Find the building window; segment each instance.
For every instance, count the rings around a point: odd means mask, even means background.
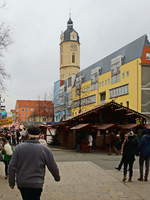
[[[109,90],[110,92],[110,98],[112,98],[124,95],[128,94],[128,85],[125,85],[115,88]]]
[[[123,106],[123,103],[121,101],[120,105]]]
[[[113,76],[112,77],[111,82],[114,83],[121,81],[120,80],[120,74],[118,74]]]
[[[74,108],[77,107],[84,106],[90,104],[96,103],[96,95],[94,95],[84,98],[78,100],[73,102],[72,105]]]
[[[72,78],[70,76],[68,79],[68,86],[69,88],[72,84]]]
[[[93,73],[92,75],[91,73],[91,80],[92,84],[95,84],[96,83],[98,78],[97,73]]]
[[[75,55],[73,53],[72,58],[72,63],[75,63]]]
[[[126,104],[129,109],[129,101],[127,101]]]
[[[125,73],[122,73],[122,77],[124,80],[125,74]]]
[[[103,74],[102,73],[102,69],[103,68],[99,67],[98,72],[99,75]]]
[[[129,75],[129,71],[126,72],[126,77],[130,76]]]
[[[103,102],[106,100],[106,92],[102,92],[101,94],[100,92],[100,101]]]
[[[150,53],[146,53],[146,59],[149,60],[150,60]]]

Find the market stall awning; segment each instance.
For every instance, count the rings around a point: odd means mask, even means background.
[[[93,125],[92,127],[93,127],[100,130],[105,130],[114,126],[114,124],[101,124],[97,125]]]
[[[122,125],[118,125],[119,128],[124,129],[132,129],[138,126],[138,124],[124,124]]]
[[[75,130],[83,128],[89,125],[90,124],[79,124],[75,126],[69,129]]]

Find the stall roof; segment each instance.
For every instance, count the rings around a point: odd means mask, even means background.
[[[83,128],[89,125],[90,124],[79,124],[75,126],[69,129],[75,130]]]
[[[134,128],[138,126],[138,124],[125,124],[121,125],[118,125],[119,128],[124,129],[130,129]]]
[[[105,130],[114,126],[116,124],[97,124],[99,125],[95,125],[91,126],[93,127],[100,130]]]
[[[136,111],[121,105],[113,101],[110,102],[99,106],[96,106],[96,107],[92,109],[79,114],[79,115],[73,117],[66,120],[63,120],[64,123],[66,123],[78,120],[79,119],[89,115],[93,113],[99,112],[100,110],[111,107],[112,106],[114,106],[115,110],[116,108],[116,113],[118,109],[121,109],[126,111],[126,114],[131,115],[131,114],[136,116],[137,118],[140,117],[145,119],[148,118],[147,116]]]

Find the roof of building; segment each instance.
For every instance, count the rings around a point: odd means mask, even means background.
[[[124,58],[123,63],[125,64],[131,61],[137,59],[135,58],[140,58],[142,55],[144,45],[149,46],[150,46],[150,43],[147,38],[147,35],[143,35],[143,36],[130,43],[116,51],[100,60],[93,64],[88,67],[77,74],[77,76],[83,75],[81,76],[84,77],[84,82],[91,79],[91,70],[92,70],[97,67],[101,67],[101,74],[103,74],[110,71],[111,65],[111,60],[116,57],[121,56]]]
[[[67,23],[67,28],[64,32],[64,38],[63,42],[68,41],[74,41],[79,42],[79,36],[77,32],[74,30],[73,25],[73,21],[71,19],[70,17]],[[77,33],[77,40],[71,40],[71,36],[70,38],[72,32],[73,32]]]

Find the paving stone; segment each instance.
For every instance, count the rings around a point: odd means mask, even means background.
[[[57,162],[60,169],[61,178],[61,182],[55,182],[53,178],[47,170],[46,175],[44,189],[42,195],[41,200],[89,200],[127,200],[125,199],[132,200],[149,200],[149,188],[150,184],[145,182],[141,183],[136,180],[138,176],[138,171],[136,170],[134,174],[135,176],[134,181],[131,183],[123,184],[121,180],[122,178],[122,172],[114,170],[105,170],[98,166],[92,162],[84,161],[78,161],[74,162]],[[11,190],[8,186],[7,180],[5,180],[3,175],[4,173],[4,167],[2,163],[0,163],[0,200],[21,200],[20,195],[18,189]]]

